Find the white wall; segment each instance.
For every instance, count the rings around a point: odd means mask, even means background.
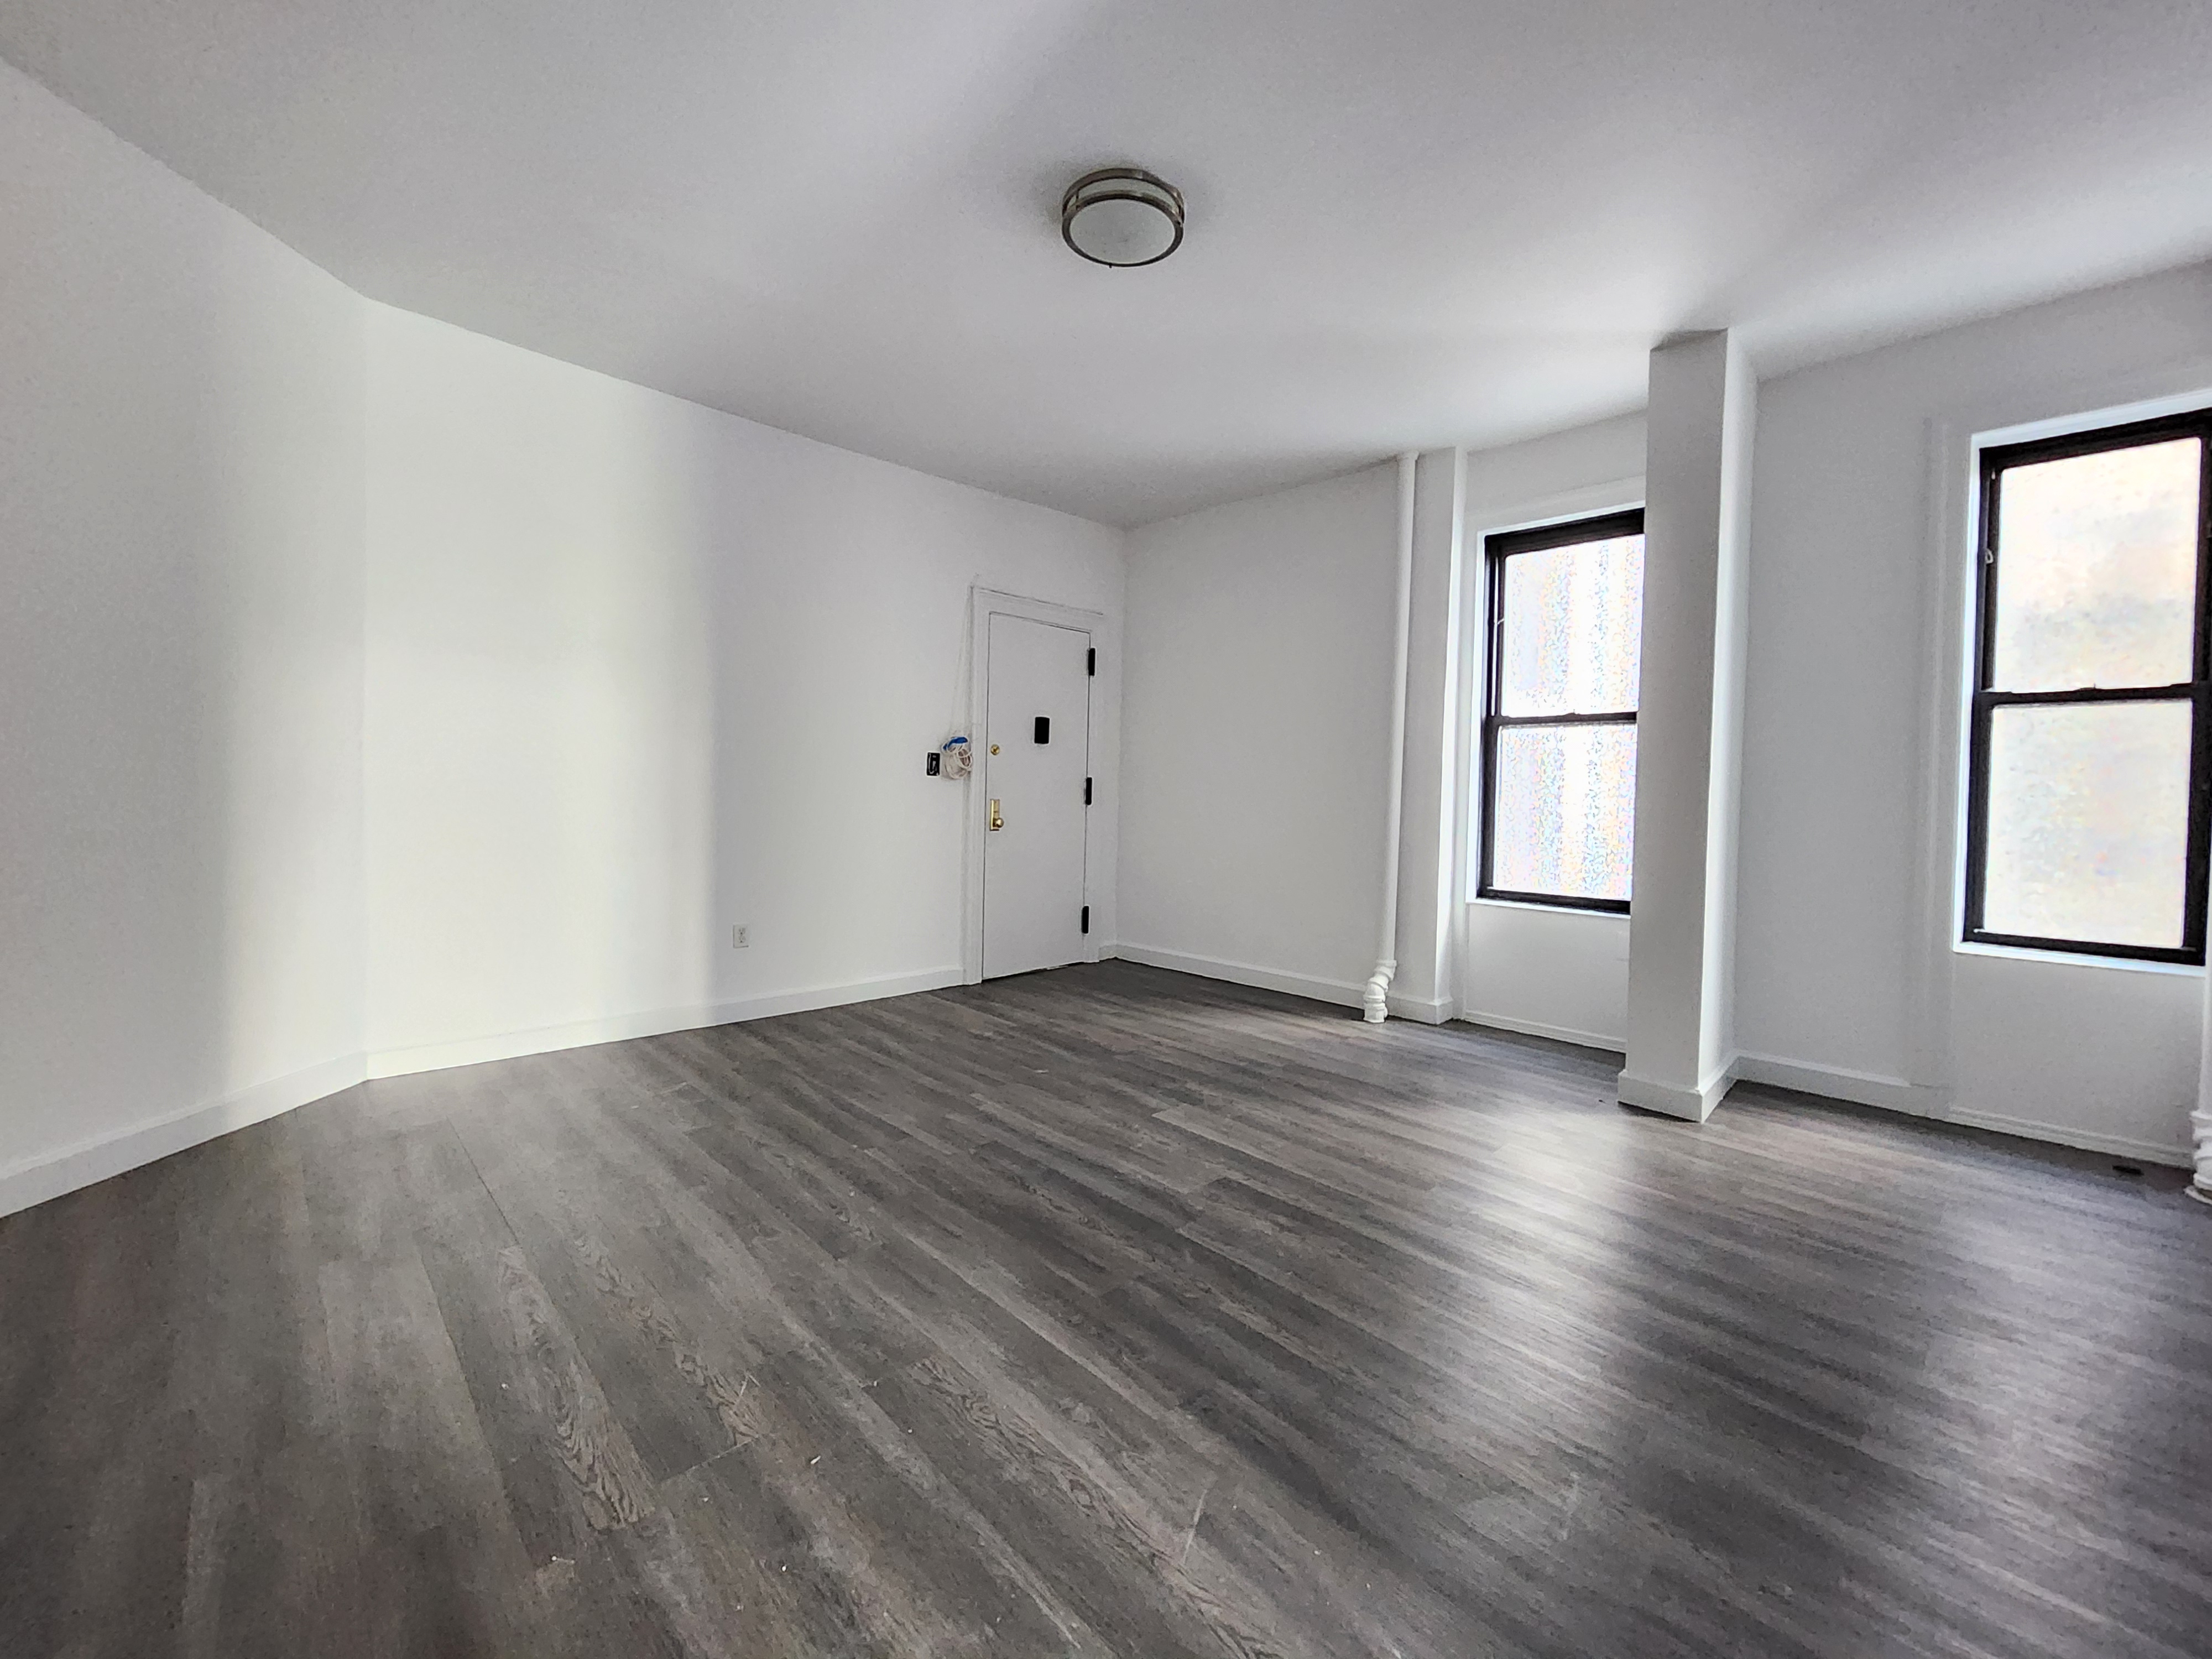
[[[1625,917],[1471,899],[1474,885],[1472,803],[1477,781],[1473,738],[1479,734],[1483,679],[1481,629],[1464,628],[1463,730],[1468,738],[1459,750],[1462,858],[1457,878],[1466,903],[1456,967],[1461,1015],[1476,1022],[1611,1048],[1626,1048],[1629,922]],[[1482,537],[1499,531],[1640,504],[1644,492],[1645,422],[1639,413],[1511,446],[1468,454],[1462,617],[1481,617]]]
[[[1751,581],[1750,655],[1739,878],[1738,1040],[1753,1072],[1805,1086],[2148,1156],[2182,1155],[2195,1087],[2200,976],[2081,963],[2013,960],[1954,951],[1957,757],[1972,437],[1976,433],[2212,388],[2212,269],[2197,268],[2075,297],[1777,379],[1760,387]]]
[[[1374,961],[1379,921],[1395,586],[1396,483],[1395,463],[1164,521],[1129,533],[1120,939],[1123,955],[1355,1004]]]
[[[361,304],[337,282],[3,64],[0,67],[0,1213],[344,1085],[360,1069]]]
[[[1395,502],[1394,465],[1386,465],[1158,523],[1131,532],[1121,946],[1124,956],[1353,1005],[1374,959],[1384,818]],[[1645,426],[1638,414],[1466,457],[1462,487],[1454,451],[1424,455],[1419,473],[1398,980],[1392,1006],[1425,1018],[1438,1012],[1615,1048],[1625,1044],[1628,921],[1475,901],[1467,854],[1481,678],[1480,641],[1480,537],[1489,532],[1642,502]],[[1449,919],[1441,953],[1426,916],[1441,909]],[[1440,815],[1449,826],[1440,850],[1427,820]]]
[[[374,1070],[404,1069],[958,980],[963,787],[923,775],[923,756],[964,721],[969,591],[976,583],[1120,618],[1121,532],[802,440],[379,305],[368,308],[368,1039]],[[1091,875],[1094,939],[1113,938],[1119,653],[1102,638]],[[750,925],[750,948],[731,947],[736,921]]]

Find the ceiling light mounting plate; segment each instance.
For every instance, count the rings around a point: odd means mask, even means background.
[[[1183,238],[1185,210],[1181,191],[1151,173],[1131,167],[1114,167],[1091,172],[1074,180],[1063,197],[1060,219],[1063,239],[1073,252],[1096,264],[1124,268],[1157,264],[1176,251]]]

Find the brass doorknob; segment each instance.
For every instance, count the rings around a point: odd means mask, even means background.
[[[1004,822],[1001,811],[1001,801],[998,799],[994,798],[990,800],[989,828],[994,831],[1003,829]]]

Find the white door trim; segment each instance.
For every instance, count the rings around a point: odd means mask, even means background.
[[[1096,651],[1107,645],[1105,613],[1054,604],[977,586],[971,590],[968,729],[975,764],[969,778],[963,874],[963,981],[980,984],[983,976],[983,857],[987,810],[983,748],[989,679],[989,619],[997,614],[1089,632]],[[1086,741],[1095,768],[1100,751],[1098,685],[1094,678],[1088,701]],[[1098,960],[1097,931],[1086,936],[1085,961]],[[1089,849],[1093,837],[1086,836],[1086,891],[1090,884]]]

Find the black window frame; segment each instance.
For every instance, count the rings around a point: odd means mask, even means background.
[[[1640,711],[1640,684],[1637,708],[1591,714],[1511,716],[1501,713],[1505,561],[1518,555],[1644,533],[1645,509],[1641,506],[1527,529],[1492,533],[1484,538],[1486,625],[1481,762],[1480,847],[1475,897],[1577,911],[1627,915],[1632,900],[1528,892],[1497,887],[1493,881],[1497,799],[1497,753],[1498,732],[1504,727],[1636,725]]]
[[[2039,440],[1986,447],[1980,452],[1969,731],[1966,879],[1960,942],[2095,957],[2197,965],[2206,961],[2205,915],[2209,850],[2212,850],[2212,408]],[[2177,948],[2003,933],[1984,927],[1990,775],[1990,736],[1995,709],[2012,705],[2076,706],[2118,702],[2187,702],[2192,710],[2182,944]],[[2162,686],[2087,687],[2051,691],[2006,691],[1992,685],[1999,547],[1998,524],[2002,476],[2015,467],[2194,436],[2199,441],[2199,492],[2192,679]]]

